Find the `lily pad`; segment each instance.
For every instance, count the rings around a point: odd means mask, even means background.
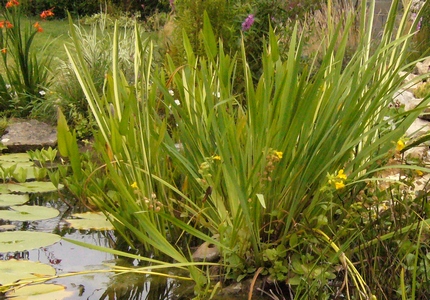
[[[10,224],[6,224],[4,225],[0,225],[0,232],[5,231],[15,230],[16,229],[16,225]]]
[[[48,246],[57,242],[62,238],[58,235],[49,233],[39,232],[15,231],[9,231],[7,232],[0,232],[0,253],[12,252],[28,250],[35,249]]]
[[[66,219],[66,222],[70,224],[70,226],[76,229],[81,229],[86,230],[90,229],[101,230],[114,230],[114,228],[110,221],[106,217],[103,213],[97,212],[87,212],[85,213],[80,213],[72,214],[73,217],[80,218],[78,219]]]
[[[66,299],[67,297],[71,297],[74,293],[71,291],[66,291],[64,286],[55,284],[37,284],[35,285],[31,285],[12,290],[5,295],[9,298],[10,297],[15,300],[36,300],[57,299]]]
[[[42,193],[53,192],[57,191],[57,189],[54,185],[53,183],[49,182],[38,181],[35,181],[31,182],[27,182],[14,184],[8,183],[4,184],[0,184],[0,193],[4,193],[5,190],[10,193],[10,192],[25,193]],[[59,184],[58,189],[62,189],[63,185]]]
[[[29,196],[26,194],[21,195],[13,194],[0,194],[0,207],[5,207],[9,206],[20,205],[25,203],[29,201]]]
[[[0,284],[3,285],[12,283],[18,280],[27,279],[39,278],[43,276],[54,276],[56,273],[55,269],[52,266],[38,262],[36,262],[25,260],[18,260],[12,259],[5,261],[0,260]]]
[[[8,154],[0,155],[0,165],[4,162],[10,162],[19,163],[26,162],[30,162],[30,158],[28,154],[26,153],[14,153],[12,154]]]
[[[59,211],[57,209],[41,206],[33,206],[24,205],[20,206],[16,206],[10,207],[10,210],[0,210],[0,219],[6,220],[17,221],[30,221],[50,219],[55,217],[59,215]]]

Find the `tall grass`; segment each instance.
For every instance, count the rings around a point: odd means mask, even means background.
[[[398,1],[394,0],[381,42],[371,51],[373,1],[369,10],[361,9],[358,45],[347,64],[343,63],[353,15],[347,16],[344,29],[328,19],[328,34],[321,44],[321,54],[315,53],[315,59],[322,57],[318,64],[301,65],[304,41],[296,26],[293,31],[286,60],[279,54],[277,37],[271,29],[262,54],[262,74],[255,85],[246,59],[245,46],[233,57],[224,52],[222,42],[215,40],[209,18],[205,15],[202,35],[205,54],[196,57],[186,34],[183,38],[187,64],[178,67],[169,56],[165,68],[153,64],[153,44],[142,38],[136,26],[135,35],[134,80],[128,80],[119,68],[118,28],[114,36],[112,51],[113,63],[106,80],[106,89],[103,95],[99,95],[85,62],[84,53],[76,34],[72,29],[76,53],[67,51],[98,127],[95,146],[102,159],[102,166],[88,174],[81,175],[92,188],[88,190],[88,197],[112,220],[118,231],[129,244],[141,243],[156,255],[164,254],[181,263],[190,261],[190,244],[197,238],[215,244],[221,251],[221,278],[239,280],[247,276],[267,275],[287,285],[296,298],[343,293],[355,299],[369,299],[373,292],[353,261],[354,255],[348,252],[364,235],[348,222],[355,195],[395,153],[396,143],[427,103],[427,98],[412,112],[394,114],[388,105],[403,81],[397,74],[410,66],[405,63],[407,46],[414,33],[406,31],[406,10],[399,24],[395,24]],[[191,275],[197,282],[198,293],[206,282],[196,266],[190,266]],[[242,94],[236,94],[235,83],[237,76],[244,78],[245,88]],[[77,172],[81,162],[68,151],[61,153],[70,156]],[[336,279],[346,283],[338,288],[328,283]],[[366,8],[366,1],[361,1],[362,8]],[[238,69],[238,60],[244,65]]]

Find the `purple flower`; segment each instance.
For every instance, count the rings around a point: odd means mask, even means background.
[[[420,31],[422,24],[422,17],[421,17],[417,25],[417,31]]]
[[[174,0],[169,0],[170,5],[172,10],[175,10],[175,7]]]
[[[242,24],[242,31],[246,31],[250,29],[250,28],[253,24],[255,20],[254,21],[254,16],[253,14],[249,14],[248,16]]]

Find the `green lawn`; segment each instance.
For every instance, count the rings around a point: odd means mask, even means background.
[[[68,33],[69,29],[69,25],[67,20],[58,20],[40,21],[40,18],[26,18],[26,21],[32,23],[39,22],[43,29],[43,32],[34,39],[34,49],[37,50],[42,49],[44,45],[49,44],[48,49],[48,53],[63,60],[68,59],[64,48],[64,44],[71,40]]]

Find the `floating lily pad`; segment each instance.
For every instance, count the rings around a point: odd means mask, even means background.
[[[16,169],[23,168],[31,168],[35,166],[33,162],[29,161],[24,162],[20,162],[6,161],[4,162],[0,161],[0,166],[5,169],[7,169],[15,165],[16,165]],[[1,159],[1,155],[0,157]]]
[[[55,217],[59,215],[59,211],[57,209],[41,206],[33,206],[24,205],[20,206],[16,206],[10,207],[10,210],[0,210],[0,219],[6,220],[17,221],[30,221],[50,219]]]
[[[18,280],[26,279],[39,278],[43,276],[54,276],[56,273],[55,269],[52,266],[38,262],[36,262],[25,260],[18,260],[13,259],[5,261],[0,260],[0,284],[3,285],[12,283]]]
[[[10,224],[6,224],[4,225],[0,225],[0,232],[5,231],[14,230],[16,229],[16,225]]]
[[[12,154],[8,154],[0,155],[0,165],[4,162],[12,162],[17,163],[30,162],[30,158],[28,154],[26,153],[14,153]]]
[[[29,196],[26,194],[21,195],[11,194],[0,194],[0,207],[5,207],[9,206],[20,205],[25,203],[29,201]]]
[[[35,249],[48,246],[57,242],[62,238],[58,235],[49,233],[39,232],[13,231],[9,232],[0,232],[0,253],[20,251]]]
[[[50,182],[36,181],[32,181],[34,182],[28,182],[12,184],[11,183],[1,184],[0,185],[0,193],[9,193],[13,192],[24,193],[42,193],[53,192],[57,191],[57,188]],[[58,189],[62,189],[63,185],[59,184]]]
[[[103,213],[97,212],[88,212],[84,213],[80,213],[72,214],[73,217],[80,218],[78,219],[66,219],[66,222],[70,224],[71,227],[78,229],[89,230],[87,229],[104,230],[113,230],[114,228],[110,221],[106,217]]]
[[[11,291],[6,293],[6,296],[9,298],[10,297],[15,300],[36,300],[57,299],[66,299],[67,297],[71,297],[74,293],[71,291],[66,291],[64,286],[55,284],[37,284],[35,285],[31,285],[22,287]]]

